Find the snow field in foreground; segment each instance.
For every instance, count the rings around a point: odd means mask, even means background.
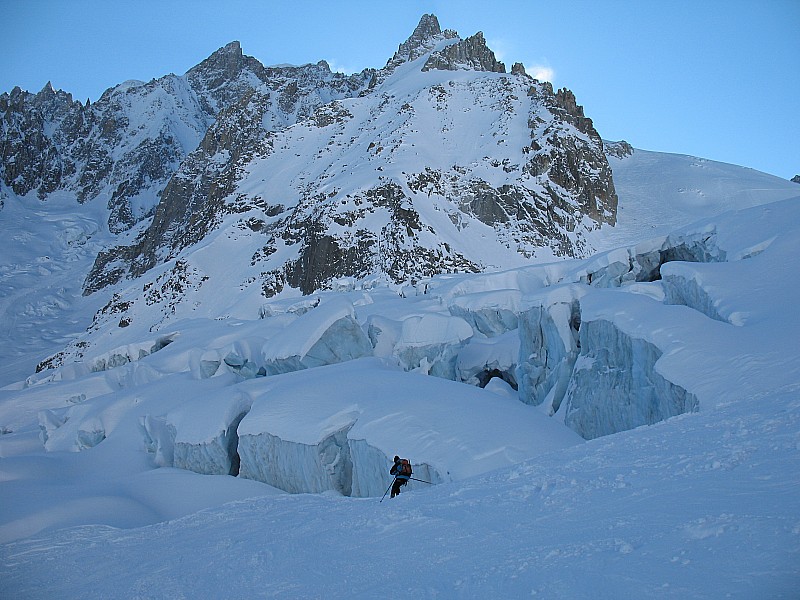
[[[103,598],[113,597],[422,598],[546,597],[551,598],[792,598],[800,581],[800,481],[800,385],[718,407],[715,412],[684,415],[654,426],[636,429],[555,452],[485,475],[403,494],[392,501],[324,495],[275,496],[235,502],[167,522],[131,530],[88,525],[0,545],[0,592],[11,597],[41,598],[64,597]],[[393,574],[399,568],[407,575],[401,584]]]

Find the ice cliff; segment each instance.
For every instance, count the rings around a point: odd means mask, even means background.
[[[766,376],[777,385],[791,383],[782,341],[800,332],[778,326],[763,304],[762,289],[786,304],[793,300],[781,285],[786,275],[781,258],[797,255],[800,238],[791,232],[776,235],[777,224],[794,220],[797,202],[790,200],[731,214],[586,260],[561,262],[478,275],[450,275],[421,281],[415,288],[353,285],[307,298],[287,297],[261,306],[256,320],[188,321],[168,334],[86,355],[82,364],[66,365],[26,382],[32,392],[60,383],[64,400],[59,408],[40,400],[39,424],[47,451],[83,451],[105,444],[132,410],[142,443],[156,465],[253,479],[292,493],[331,492],[354,496],[375,496],[385,492],[390,456],[410,455],[420,478],[433,483],[466,477],[584,440],[607,435],[699,410],[710,410],[725,399],[714,396],[722,381],[738,394],[755,394]],[[159,402],[140,407],[136,390],[143,385],[157,386]],[[176,398],[169,383],[176,373],[183,378]]]
[[[180,407],[163,416],[148,416],[140,422],[146,446],[160,466],[172,466],[208,474],[230,474],[256,480],[292,493],[315,493],[332,491],[349,496],[378,496],[385,492],[392,455],[398,453],[414,457],[414,476],[430,485],[483,472],[541,453],[576,443],[580,438],[518,401],[440,378],[412,375],[375,358],[242,382],[233,397],[227,390]],[[424,484],[411,481],[409,490]]]

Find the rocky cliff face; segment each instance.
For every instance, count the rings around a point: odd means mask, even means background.
[[[175,256],[180,250],[200,241],[228,215],[248,211],[248,204],[226,205],[223,201],[236,192],[236,182],[256,155],[270,152],[275,132],[283,130],[301,120],[324,117],[316,112],[319,107],[337,97],[350,97],[367,87],[372,75],[372,70],[351,77],[331,72],[328,64],[323,61],[315,65],[253,69],[258,73],[260,83],[243,93],[239,100],[221,111],[194,151],[190,152],[172,178],[166,184],[150,225],[133,245],[116,247],[100,254],[87,280],[86,289],[88,293],[120,280],[124,276],[138,277],[157,264]],[[231,67],[220,67],[220,61],[215,61],[212,74]],[[265,213],[273,213],[278,208],[260,204]]]
[[[351,75],[331,72],[326,62],[296,67],[266,67],[242,53],[239,43],[230,43],[181,77],[170,75],[148,83],[128,82],[107,91],[96,103],[83,105],[49,86],[35,96],[18,90],[1,96],[3,183],[16,194],[36,193],[45,200],[55,189],[74,193],[80,202],[96,199],[109,205],[111,231],[124,232],[141,223],[138,236],[100,252],[85,282],[86,295],[113,285],[122,286],[98,319],[130,323],[137,305],[159,306],[154,327],[192,297],[195,306],[208,288],[219,294],[257,294],[261,300],[291,289],[307,294],[349,281],[379,280],[391,284],[413,283],[439,273],[482,271],[524,265],[532,258],[577,257],[590,253],[585,234],[605,223],[615,223],[617,196],[601,138],[571,92],[531,78],[520,63],[508,74],[479,33],[465,39],[440,27],[435,15],[426,15],[384,68]],[[181,291],[175,295],[151,293],[155,288]],[[225,291],[215,281],[227,280]]]
[[[451,31],[442,32],[435,17],[427,14],[383,69],[349,76],[331,73],[325,64],[258,70],[261,84],[222,111],[195,151],[190,153],[166,186],[150,226],[134,244],[113,248],[99,256],[86,283],[87,293],[141,274],[174,258],[220,227],[248,228],[263,240],[248,261],[265,297],[293,287],[307,294],[345,276],[358,279],[377,275],[396,283],[416,280],[443,272],[472,272],[516,263],[535,256],[582,256],[588,249],[582,233],[615,219],[616,195],[601,139],[571,92],[531,79],[520,65],[509,75],[479,34],[463,40]],[[204,71],[219,74],[242,68],[218,58]],[[454,71],[472,72],[454,79]]]
[[[11,93],[0,96],[0,123],[2,127],[0,178],[17,196],[34,192],[43,200],[56,190],[71,193],[82,203],[98,198],[109,205],[109,230],[117,233],[125,231],[152,214],[164,187],[190,151],[195,149],[219,111],[237,103],[260,82],[265,68],[253,58],[243,56],[238,43],[234,42],[223,48],[181,77],[171,75],[146,83],[131,80],[108,90],[93,104],[73,101],[71,95],[54,89],[49,84],[36,95],[15,88]]]
[[[506,73],[504,63],[498,61],[492,51],[488,48],[482,33],[478,33],[468,38],[446,46],[441,49],[431,53],[421,71],[425,71],[433,69],[446,70],[456,70],[460,69]]]
[[[31,94],[18,88],[0,95],[0,112],[2,116],[2,132],[0,174],[4,183],[18,195],[24,195],[34,190],[41,199],[59,188],[69,168],[64,166],[60,148],[63,138],[62,130],[85,131],[84,106],[79,102],[73,101],[72,96],[62,91],[55,91],[49,82],[38,94]]]

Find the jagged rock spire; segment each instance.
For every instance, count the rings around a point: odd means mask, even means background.
[[[233,41],[213,53],[207,58],[188,72],[189,78],[198,73],[212,73],[221,79],[229,79],[235,77],[242,65],[243,55],[239,41]]]
[[[442,32],[438,19],[435,15],[430,14],[423,15],[411,36],[403,43],[399,47],[396,53],[387,63],[386,68],[392,69],[402,63],[414,60],[432,49],[438,40],[457,37],[456,33],[449,30]]]
[[[417,26],[411,36],[403,45],[418,45],[442,33],[437,17],[432,14],[424,14],[421,18]]]
[[[442,31],[436,16],[432,14],[424,14],[412,34],[400,47],[386,65],[385,72],[391,72],[400,64],[414,60],[434,50],[438,42],[449,39],[458,39],[459,41],[433,52],[421,70],[426,71],[433,69],[448,70],[468,69],[506,73],[505,65],[496,59],[493,51],[487,47],[483,33],[479,32],[468,38],[461,40],[456,32],[451,30]]]
[[[254,58],[243,54],[240,42],[232,41],[212,54],[206,59],[188,71],[186,76],[195,90],[203,90],[202,94],[212,100],[211,104],[204,105],[205,111],[215,114],[222,108],[230,106],[243,96],[251,87],[247,77],[243,77],[243,73],[250,72],[259,79],[264,80],[264,66]]]
[[[496,59],[494,52],[487,47],[482,31],[474,35],[433,53],[427,61],[422,70],[427,71],[432,69],[447,70],[469,69],[473,70],[506,73],[505,65]]]

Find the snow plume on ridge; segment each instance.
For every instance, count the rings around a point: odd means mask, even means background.
[[[554,68],[546,64],[533,63],[528,67],[526,69],[534,79],[542,81],[547,81],[552,83],[555,79],[556,74]]]

